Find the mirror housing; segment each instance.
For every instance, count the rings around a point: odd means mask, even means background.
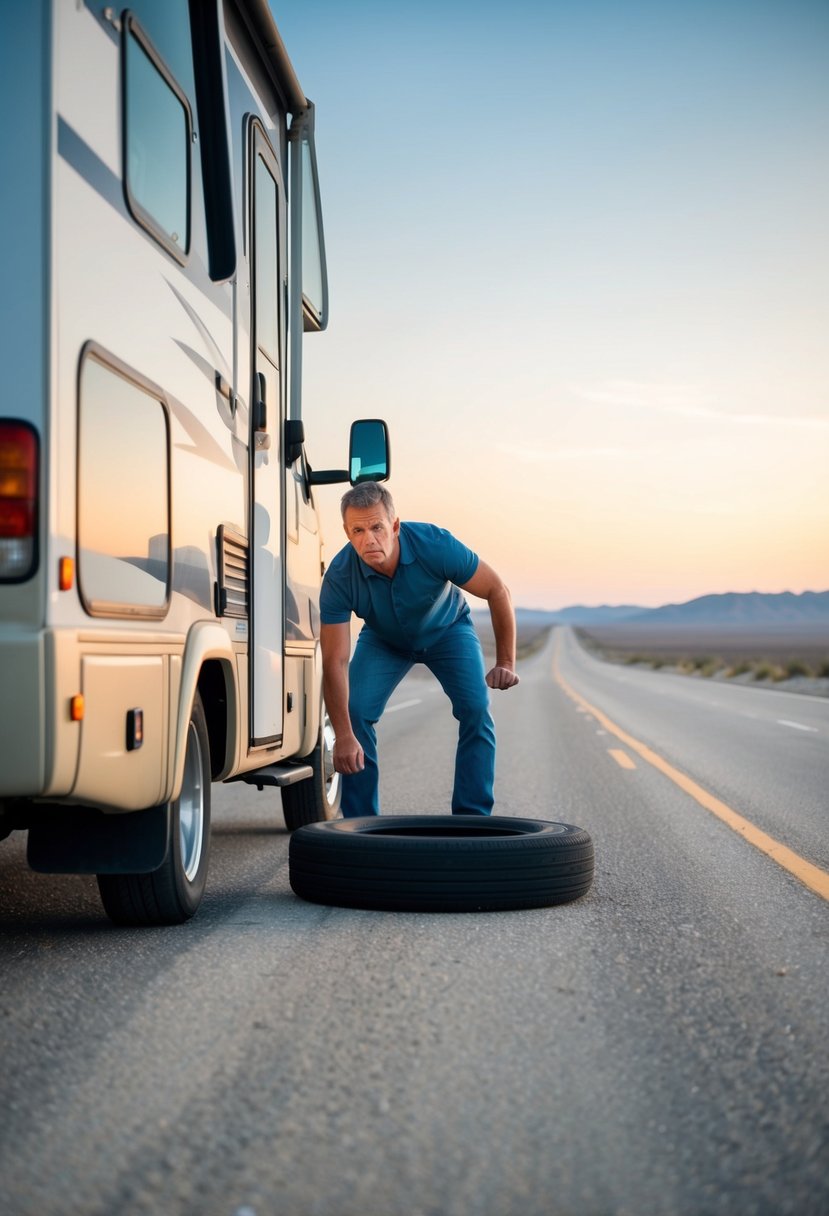
[[[331,484],[349,482],[353,485],[367,481],[386,481],[390,475],[390,448],[387,424],[381,419],[362,419],[352,423],[350,434],[348,470],[307,470],[307,481],[309,485]]]
[[[390,448],[387,424],[382,419],[361,419],[352,423],[350,434],[349,455],[349,479],[352,485],[367,481],[379,482],[388,480],[390,473]]]

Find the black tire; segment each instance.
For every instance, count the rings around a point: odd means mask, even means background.
[[[334,770],[333,759],[334,733],[327,714],[325,714],[316,747],[309,757],[304,758],[304,762],[310,764],[313,770],[313,776],[303,781],[283,787],[281,791],[283,813],[287,829],[292,832],[302,826],[335,819],[340,810],[341,790],[340,775]]]
[[[301,828],[291,837],[289,849],[289,878],[294,894],[312,902],[344,907],[408,911],[482,911],[545,907],[577,900],[589,890],[595,869],[592,839],[584,829],[565,824],[498,816],[451,815],[447,816],[379,816],[312,824]]]
[[[158,869],[148,874],[98,874],[97,879],[101,898],[107,915],[117,924],[139,926],[180,924],[194,915],[201,901],[205,888],[209,861],[211,800],[209,740],[201,699],[198,694],[194,703],[188,730],[183,784],[179,798],[170,804],[170,840],[166,858]]]

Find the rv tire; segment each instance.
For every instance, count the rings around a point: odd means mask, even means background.
[[[144,874],[98,874],[97,879],[101,898],[107,915],[117,924],[140,926],[180,924],[194,915],[201,901],[205,887],[209,860],[211,799],[209,741],[202,701],[197,693],[188,729],[183,783],[179,797],[168,805],[169,823],[169,843],[165,860],[157,870]]]
[[[333,763],[334,731],[326,712],[314,751],[304,761],[313,768],[313,776],[305,780],[282,788],[282,808],[287,829],[292,832],[302,826],[317,822],[335,819],[340,810],[341,787],[340,775],[334,770]]]
[[[581,828],[561,823],[500,816],[452,815],[380,816],[308,824],[291,837],[289,849],[289,880],[294,893],[308,901],[334,906],[395,911],[467,912],[545,907],[574,901],[588,892],[594,875],[594,849],[590,835]]]

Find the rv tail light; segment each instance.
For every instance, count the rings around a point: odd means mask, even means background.
[[[37,476],[38,462],[37,439],[34,431],[25,423],[0,420],[0,580],[19,581],[30,576],[35,565],[37,528]]]

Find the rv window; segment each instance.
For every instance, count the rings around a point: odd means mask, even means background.
[[[301,143],[302,167],[302,289],[304,310],[312,328],[324,328],[327,321],[326,313],[324,255],[320,217],[318,185],[314,158],[311,146],[306,138]]]
[[[126,22],[125,75],[125,185],[127,201],[135,217],[180,261],[184,261],[189,248],[189,216],[191,117],[185,97],[131,16]]]
[[[278,290],[277,209],[276,184],[261,156],[257,156],[255,180],[255,318],[257,342],[275,366],[279,367]]]
[[[216,3],[206,4],[201,0],[189,0],[193,40],[192,57],[195,74],[195,89],[199,150],[207,235],[209,276],[218,283],[234,277],[236,268],[235,226],[230,142],[225,109],[224,80],[224,37],[223,18]],[[180,76],[174,67],[178,79],[182,81],[192,105],[193,96],[188,89],[185,76]],[[165,4],[164,13],[169,12],[170,4]],[[195,189],[199,190],[198,175]]]
[[[186,94],[192,105],[195,94],[193,57],[188,0],[131,0],[129,7],[131,15],[136,18],[168,68]]]
[[[81,374],[78,461],[78,579],[85,608],[94,615],[164,616],[170,585],[169,452],[167,415],[161,400],[92,357],[85,358]]]

